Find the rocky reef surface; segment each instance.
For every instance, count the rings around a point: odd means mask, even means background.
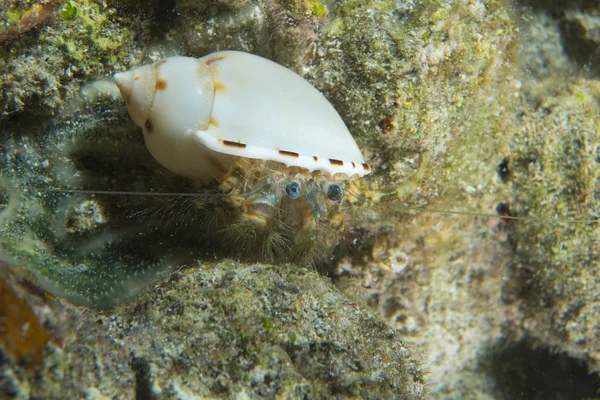
[[[257,265],[245,267],[227,262],[182,269],[130,302],[106,311],[93,310],[50,299],[39,293],[32,293],[22,277],[14,273],[3,277],[5,284],[12,283],[13,289],[4,288],[4,301],[29,297],[32,311],[43,316],[43,325],[30,325],[29,343],[41,343],[34,349],[26,349],[26,343],[5,350],[29,369],[5,363],[0,384],[4,394],[17,398],[159,399],[214,398],[256,399],[261,398],[393,398],[420,399],[425,395],[422,372],[389,326],[381,319],[341,296],[337,290],[315,273],[292,266],[276,266]],[[22,304],[20,310],[31,310]]]
[[[490,399],[591,398],[598,395],[600,259],[598,236],[600,105],[598,34],[600,9],[595,1],[564,2],[545,0],[358,1],[262,0],[70,2],[1,0],[0,5],[0,146],[1,254],[8,263],[25,266],[33,281],[63,299],[46,306],[47,296],[17,289],[24,279],[8,278],[18,298],[26,298],[33,314],[22,324],[40,322],[41,360],[29,354],[23,362],[2,338],[4,376],[0,390],[23,398],[64,386],[75,396],[185,398],[192,395],[239,398],[268,397],[425,397],[423,384],[432,398]],[[190,184],[155,164],[108,78],[111,73],[174,54],[197,56],[224,48],[242,50],[268,57],[300,73],[326,95],[342,116],[375,172],[364,180],[376,188],[408,180],[429,160],[422,179],[400,202],[378,206],[355,228],[362,233],[349,253],[340,255],[321,273],[290,266],[247,265],[236,262],[214,262],[214,255],[196,244],[137,223],[152,205],[145,196],[72,194],[42,190],[49,187],[122,191],[181,190]],[[410,210],[408,206],[470,214]],[[526,219],[490,218],[483,213]],[[48,386],[35,383],[40,375]],[[172,273],[181,264],[190,268]]]

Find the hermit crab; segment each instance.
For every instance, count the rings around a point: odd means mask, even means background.
[[[445,256],[444,244],[463,228],[461,214],[473,220],[495,218],[489,225],[473,224],[476,237],[488,236],[490,226],[499,235],[524,232],[517,244],[528,243],[538,225],[566,224],[568,229],[597,229],[597,220],[565,218],[532,217],[517,199],[517,217],[506,202],[496,209],[500,216],[484,210],[504,197],[493,179],[495,154],[462,167],[462,159],[452,152],[448,158],[459,164],[459,173],[472,174],[468,166],[487,164],[491,169],[481,172],[484,184],[472,188],[453,175],[443,187],[430,181],[419,188],[426,171],[443,178],[443,166],[435,152],[423,151],[415,160],[412,179],[386,189],[372,189],[371,168],[338,114],[325,98],[300,76],[271,61],[250,54],[226,51],[199,58],[175,57],[115,75],[115,80],[133,121],[143,129],[143,140],[125,116],[119,99],[116,110],[101,109],[102,124],[96,112],[56,123],[49,135],[44,126],[37,126],[39,134],[31,134],[31,125],[5,136],[0,148],[5,156],[0,160],[2,238],[0,250],[17,262],[31,265],[46,287],[71,299],[95,306],[114,304],[174,265],[230,257],[238,260],[315,266],[323,272],[342,272],[380,257],[379,249],[394,248],[402,240],[402,254],[390,251],[389,257],[405,257],[413,248]],[[517,171],[530,170],[531,158],[515,155]],[[504,160],[498,170],[503,183],[518,183],[515,177],[508,179]],[[471,212],[465,199],[476,202],[479,212]],[[436,168],[428,168],[427,154],[436,159]],[[401,265],[390,258],[385,267]],[[407,211],[415,218],[396,218]],[[429,213],[455,215],[446,219]],[[413,264],[419,264],[418,255],[411,255]]]
[[[169,224],[179,232],[193,232],[203,244],[248,259],[305,263],[324,262],[347,234],[347,220],[353,217],[358,206],[397,192],[399,188],[386,191],[364,191],[358,181],[371,171],[355,141],[339,115],[324,96],[299,75],[269,60],[244,52],[222,51],[199,58],[174,57],[118,74],[114,78],[134,122],[142,128],[146,146],[155,159],[167,169],[196,181],[198,195],[179,200],[162,200],[150,215],[151,219],[159,214],[170,213]]]

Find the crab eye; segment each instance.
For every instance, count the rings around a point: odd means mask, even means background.
[[[297,182],[290,182],[286,187],[286,192],[289,197],[294,200],[298,199],[300,196],[300,184]]]
[[[328,189],[327,196],[330,200],[335,201],[339,201],[342,199],[343,195],[343,189],[337,184],[330,184]]]

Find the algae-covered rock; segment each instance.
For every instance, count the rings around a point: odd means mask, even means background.
[[[597,165],[598,108],[597,81],[592,78],[566,78],[580,70],[561,39],[560,22],[525,9],[510,10],[504,4],[458,3],[439,5],[425,2],[398,17],[398,8],[375,7],[361,2],[347,2],[344,8],[347,15],[329,35],[340,39],[333,55],[318,51],[309,77],[342,107],[338,107],[365,149],[373,151],[370,160],[388,181],[413,174],[421,154],[429,155],[432,163],[419,187],[417,200],[435,210],[471,211],[532,218],[517,222],[431,212],[394,218],[394,235],[377,237],[366,266],[339,263],[340,273],[359,273],[372,291],[372,301],[406,341],[426,355],[431,373],[427,378],[433,395],[440,398],[500,398],[506,383],[499,368],[487,368],[497,349],[529,347],[532,361],[523,373],[533,381],[523,383],[544,393],[543,384],[552,385],[557,379],[530,373],[541,369],[536,352],[547,353],[559,348],[569,360],[586,360],[582,371],[573,372],[573,379],[593,390],[597,360],[598,343],[588,335],[595,330],[598,257],[597,218]],[[555,368],[566,381],[570,370],[561,368],[562,358],[554,358]],[[372,233],[386,224],[380,221],[369,228]],[[514,353],[508,352],[514,366],[520,362]],[[553,335],[555,325],[563,327]],[[568,219],[584,219],[576,224]]]
[[[207,398],[373,398],[421,399],[425,396],[422,373],[392,329],[371,313],[343,298],[333,286],[315,273],[289,266],[243,265],[226,262],[209,266],[197,266],[174,273],[170,278],[137,297],[134,302],[106,311],[95,311],[67,304],[51,306],[66,316],[66,331],[61,349],[57,349],[40,372],[45,379],[37,381],[34,374],[12,363],[2,365],[4,379],[0,389],[17,388],[30,397],[53,399],[78,398],[135,398],[158,399]]]
[[[276,61],[285,66],[290,67],[300,72],[303,66],[307,46],[319,40],[332,22],[326,7],[322,2],[314,0],[265,0],[249,2],[245,1],[223,1],[212,3],[180,0],[175,3],[180,16],[176,32],[182,41],[188,54],[199,57],[217,50],[237,50],[250,52]],[[223,7],[223,4],[235,4],[235,7]]]
[[[100,188],[124,191],[145,184],[138,179],[155,170],[156,164],[146,151],[141,138],[133,133],[122,112],[115,113],[105,110],[101,116],[92,112],[47,126],[36,123],[5,126],[3,140],[0,147],[5,155],[0,162],[0,182],[3,204],[0,214],[2,225],[2,239],[0,243],[0,257],[11,260],[15,263],[28,265],[46,289],[77,302],[97,307],[110,305],[119,300],[130,297],[137,289],[154,280],[158,271],[168,270],[172,265],[165,260],[179,260],[183,257],[175,255],[181,248],[175,241],[166,246],[160,245],[160,235],[151,240],[152,232],[146,232],[130,215],[123,215],[123,210],[148,209],[136,197],[109,195],[97,197],[93,194],[54,191],[50,188],[92,189],[95,194]],[[160,178],[149,185],[157,189],[164,184]],[[119,164],[126,168],[120,170],[114,168]],[[107,99],[106,106],[115,101]]]
[[[600,40],[600,4],[594,0],[582,0],[570,2],[535,0],[521,0],[522,4],[529,6],[537,12],[553,19],[559,26],[559,33],[564,50],[577,64],[598,74],[600,70],[600,52],[599,48]]]
[[[582,79],[570,81],[566,88],[540,100],[538,109],[523,117],[522,127],[511,144],[514,175],[510,179],[516,194],[516,202],[522,215],[552,215],[567,222],[560,224],[542,223],[526,226],[516,224],[510,234],[517,256],[514,261],[519,267],[530,271],[530,287],[524,292],[524,329],[531,338],[549,347],[561,349],[571,356],[586,360],[590,371],[600,371],[600,341],[594,333],[600,329],[598,289],[600,272],[599,228],[595,221],[598,217],[598,178],[600,171],[597,152],[600,121],[600,81]]]
[[[597,78],[582,73],[561,40],[560,23],[545,14],[523,9],[524,21],[514,39],[523,41],[499,80],[492,73],[489,85],[464,106],[468,131],[463,142],[458,141],[444,149],[442,174],[448,178],[438,199],[428,204],[435,209],[497,209],[503,215],[525,217],[523,221],[479,220],[474,217],[422,214],[398,223],[395,238],[381,238],[373,250],[373,264],[362,275],[374,291],[373,301],[410,344],[420,348],[430,361],[430,390],[438,398],[528,398],[532,396],[570,398],[575,388],[582,398],[597,393],[598,345],[596,335],[599,251],[597,217],[599,167],[597,159],[599,100]],[[509,379],[505,378],[508,370],[518,371]],[[527,391],[515,390],[515,385],[522,385]],[[464,190],[452,192],[457,185]]]
[[[44,17],[45,27],[41,23],[26,30],[20,28],[9,43],[2,43],[3,33],[0,29],[0,119],[24,111],[29,114],[43,115],[54,114],[60,110],[64,115],[76,110],[80,86],[86,81],[129,67],[140,57],[140,47],[134,42],[134,32],[126,28],[134,22],[142,33],[147,26],[141,15],[116,14],[116,10],[99,1],[67,1],[60,10],[61,2],[49,1],[23,2],[3,1],[0,10],[0,19],[9,27],[13,24],[25,25],[27,20],[39,15],[38,19]],[[58,5],[49,19],[48,8]]]
[[[3,26],[0,29],[0,44],[6,44],[11,42],[23,34],[29,31],[51,23],[60,15],[61,2],[56,0],[49,0],[30,2],[22,2],[7,0],[3,0],[0,4],[0,18],[3,22]]]

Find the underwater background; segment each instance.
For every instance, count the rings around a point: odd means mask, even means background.
[[[589,399],[600,398],[600,230],[598,226],[600,191],[600,5],[597,1],[505,0],[193,0],[47,1],[0,0],[0,398],[31,399],[359,398],[440,399]],[[402,200],[375,206],[353,228],[351,244],[332,254],[326,266],[256,263],[236,257],[236,247],[224,255],[171,227],[176,208],[163,209],[149,196],[116,193],[190,190],[190,183],[161,167],[146,150],[140,129],[131,121],[111,75],[174,55],[201,56],[220,50],[240,50],[266,57],[300,74],[323,93],[341,115],[374,172],[363,179],[372,187],[389,187],[412,179],[428,159],[422,178]]]

